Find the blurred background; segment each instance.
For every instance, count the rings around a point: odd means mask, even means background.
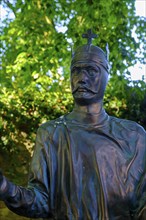
[[[81,35],[91,28],[99,37],[93,40],[93,44],[99,46],[105,51],[106,43],[108,43],[110,52],[109,61],[111,67],[109,81],[104,100],[104,106],[108,114],[118,117],[136,121],[146,129],[146,68],[145,64],[146,46],[146,0],[129,0],[125,1],[117,0],[55,0],[1,0],[1,62],[0,85],[0,134],[1,138],[0,145],[0,166],[7,177],[17,184],[26,186],[29,167],[35,141],[36,132],[39,126],[46,121],[56,118],[71,111],[73,107],[73,101],[70,89],[70,63],[72,51],[78,46],[86,43],[86,39],[82,39]],[[5,206],[1,201],[0,206],[0,219],[8,220],[10,219],[21,220],[25,219],[9,212]]]

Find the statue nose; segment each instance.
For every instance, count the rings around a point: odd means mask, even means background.
[[[81,69],[79,73],[79,81],[85,82],[86,81],[88,77],[87,78],[87,73],[85,69]]]

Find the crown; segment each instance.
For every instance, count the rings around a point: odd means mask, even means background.
[[[72,53],[72,57],[71,66],[75,65],[77,63],[83,63],[93,62],[97,64],[98,65],[102,65],[106,70],[107,71],[109,70],[109,66],[108,61],[109,54],[108,43],[106,46],[106,55],[105,53],[100,47],[92,45],[92,40],[93,38],[97,38],[97,35],[92,33],[92,31],[90,28],[86,33],[82,35],[83,38],[87,38],[87,44],[79,47]]]

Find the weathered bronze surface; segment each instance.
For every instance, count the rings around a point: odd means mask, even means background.
[[[44,123],[38,130],[36,140],[36,145],[30,169],[28,187],[24,188],[13,184],[0,174],[0,198],[4,200],[9,209],[20,215],[31,217],[63,220],[146,220],[146,132],[141,126],[134,122],[109,116],[103,108],[102,102],[104,93],[108,79],[108,62],[104,53],[100,48],[91,45],[91,40],[88,40],[88,44],[78,48],[73,55],[71,66],[71,87],[75,103],[74,110],[70,113],[52,121]]]

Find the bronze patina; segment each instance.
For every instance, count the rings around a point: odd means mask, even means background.
[[[103,98],[105,89],[108,81],[109,69],[107,56],[102,49],[91,44],[91,39],[96,36],[89,30],[87,34],[83,36],[88,38],[87,44],[77,48],[72,57],[71,66],[71,88],[75,104],[73,111],[57,119],[45,123],[40,126],[37,133],[35,149],[31,164],[28,185],[26,188],[16,185],[9,181],[0,173],[0,197],[11,210],[20,215],[35,218],[43,218],[61,220],[146,220],[146,132],[140,125],[132,121],[117,118],[108,115],[103,108]]]

